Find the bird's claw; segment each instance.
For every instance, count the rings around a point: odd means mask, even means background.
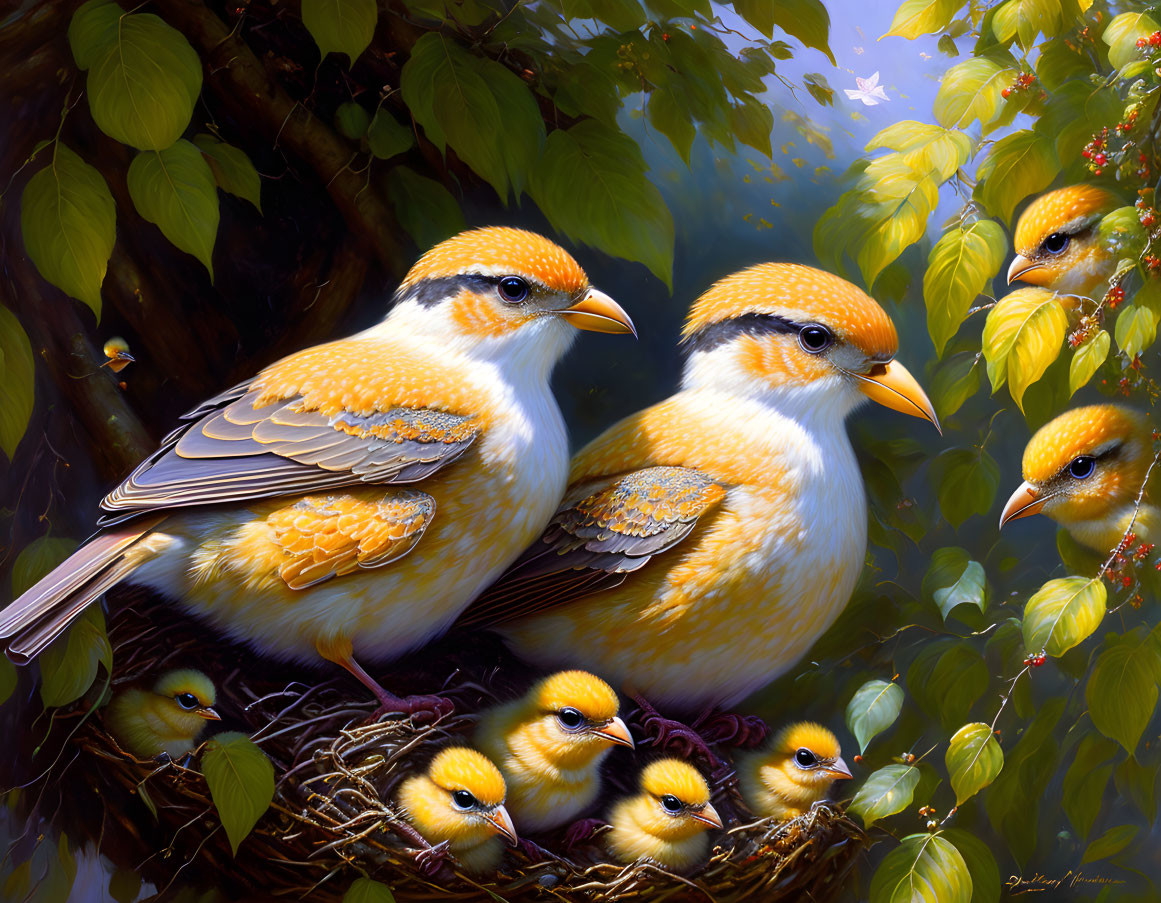
[[[769,734],[769,728],[765,722],[757,716],[718,711],[714,711],[695,722],[695,726],[706,743],[720,745],[737,749],[750,750],[759,747]]]
[[[720,761],[696,729],[679,721],[662,716],[651,704],[641,697],[633,696],[639,710],[633,716],[643,735],[643,742],[647,742],[660,749],[673,752],[685,759],[692,758],[695,754],[705,760],[711,767],[715,767]]]
[[[446,841],[418,851],[414,857],[419,872],[425,877],[434,877],[450,859],[449,843]]]
[[[455,706],[452,700],[439,695],[415,695],[402,698],[395,702],[385,703],[371,715],[374,721],[387,714],[403,714],[408,716],[416,723],[436,722],[446,717],[454,712]]]
[[[563,838],[563,844],[566,851],[571,853],[575,848],[589,844],[599,831],[606,826],[606,822],[595,818],[583,818],[575,821],[568,827]]]

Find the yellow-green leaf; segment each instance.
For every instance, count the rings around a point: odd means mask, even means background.
[[[1015,70],[1001,66],[989,59],[981,57],[967,60],[952,67],[945,73],[934,103],[934,113],[938,122],[946,128],[958,127],[963,129],[978,119],[985,127],[996,118],[1000,110],[1002,99],[1001,91],[1014,79]]]
[[[993,32],[998,40],[1005,43],[1016,37],[1020,46],[1026,50],[1033,46],[1038,33],[1042,33],[1047,38],[1052,38],[1060,31],[1062,23],[1062,5],[1060,0],[1009,0],[997,9],[992,21]]]
[[[91,604],[78,616],[65,633],[48,646],[39,657],[41,680],[40,694],[45,707],[60,707],[79,699],[92,685],[97,673],[98,664],[103,664],[107,672],[112,670],[112,652],[106,631],[104,615],[99,604]]]
[[[934,125],[907,120],[887,127],[875,135],[865,148],[869,151],[886,148],[897,151],[901,160],[911,169],[917,172],[929,174],[940,182],[945,181],[967,162],[971,152],[972,144],[970,137],[963,132]]]
[[[261,213],[261,182],[259,174],[250,160],[241,149],[203,133],[194,137],[193,142],[203,154],[210,168],[218,187],[227,192],[250,202]]]
[[[1076,756],[1065,774],[1061,792],[1064,812],[1082,839],[1088,836],[1101,809],[1107,787],[1114,769],[1113,758],[1117,753],[1117,745],[1096,734],[1088,733],[1082,739],[1077,748]]]
[[[943,421],[952,416],[979,388],[981,374],[978,365],[979,357],[976,353],[968,351],[952,355],[939,363],[932,378],[931,397],[939,419]]]
[[[363,877],[355,880],[343,896],[342,903],[396,903],[392,892],[388,886],[369,878]]]
[[[944,759],[958,806],[992,783],[1003,767],[1003,753],[990,727],[986,724],[978,722],[964,725],[952,737]]]
[[[22,594],[62,562],[77,549],[78,544],[74,540],[57,537],[43,536],[34,540],[22,549],[13,564],[11,576],[13,598]]]
[[[904,696],[901,686],[881,680],[872,680],[863,684],[856,692],[846,708],[846,723],[859,744],[860,752],[864,752],[871,739],[891,725],[900,713]]]
[[[1135,42],[1142,37],[1147,37],[1155,31],[1161,30],[1161,24],[1148,13],[1140,12],[1124,12],[1114,17],[1102,33],[1102,39],[1109,48],[1109,61],[1114,68],[1118,69],[1141,57]]]
[[[147,220],[157,225],[172,244],[200,260],[206,267],[213,279],[212,255],[219,222],[219,204],[213,172],[199,149],[189,141],[181,140],[162,151],[146,151],[137,155],[130,164],[127,178],[129,193],[138,212]]]
[[[978,171],[977,195],[989,211],[1006,222],[1010,220],[1015,206],[1026,197],[1036,193],[1050,185],[1060,169],[1054,144],[1051,139],[1031,130],[1021,130],[1002,138],[993,145]]]
[[[1111,640],[1097,658],[1086,686],[1085,697],[1094,725],[1106,736],[1117,741],[1132,755],[1152,717],[1158,700],[1157,678],[1161,672],[1161,658],[1157,644],[1134,633]]]
[[[274,795],[274,778],[273,767],[268,757],[244,733],[226,732],[214,736],[207,744],[201,759],[201,768],[235,856],[239,846],[269,807]]]
[[[868,215],[870,220],[869,228],[861,238],[861,244],[855,257],[867,285],[872,286],[878,275],[908,247],[924,236],[929,216],[938,203],[938,185],[931,176],[914,170],[899,157],[893,156],[872,161],[864,177],[875,186],[869,193]]]
[[[1158,321],[1158,314],[1148,307],[1132,304],[1125,307],[1116,319],[1115,336],[1119,349],[1131,359],[1152,345],[1156,337]]]
[[[1110,828],[1086,847],[1081,859],[1081,865],[1085,864],[1115,855],[1127,847],[1136,837],[1140,830],[1139,826],[1133,825],[1121,825]]]
[[[919,770],[912,765],[892,764],[879,769],[869,776],[848,807],[848,811],[859,816],[866,827],[870,827],[875,821],[901,811],[911,804],[919,778]]]
[[[352,66],[374,37],[378,11],[375,0],[302,0],[301,12],[303,23],[315,41],[324,59],[332,51],[346,54]]]
[[[30,341],[18,320],[6,307],[0,304],[0,447],[11,461],[26,430],[34,405],[34,364]]]
[[[965,860],[955,846],[937,834],[914,834],[904,838],[898,847],[890,852],[880,864],[871,880],[869,903],[971,903],[973,886],[971,876]]]
[[[966,228],[955,227],[943,235],[932,249],[924,277],[923,292],[927,310],[928,328],[938,355],[942,356],[945,345],[955,334],[966,318],[973,301],[989,288],[992,279],[999,270],[1007,252],[1007,241],[1001,227],[993,220],[978,220]]]
[[[375,114],[366,132],[368,146],[372,154],[379,159],[389,159],[408,150],[414,143],[414,136],[410,128],[402,124],[392,115],[384,109],[380,109]]]
[[[86,70],[107,53],[116,40],[119,20],[123,14],[121,7],[111,0],[87,0],[73,15],[69,25],[67,37],[75,61],[79,69]]]
[[[21,198],[21,227],[25,247],[32,262],[47,281],[88,305],[99,319],[101,308],[100,291],[114,243],[116,218],[113,198],[103,177],[66,146],[57,141],[49,163],[28,181]]]
[[[962,0],[906,0],[896,12],[890,27],[883,37],[898,36],[913,40],[921,35],[938,33],[946,29],[962,4]]]
[[[1026,649],[1033,654],[1043,650],[1051,656],[1058,657],[1085,640],[1098,628],[1105,614],[1107,594],[1102,580],[1080,577],[1068,577],[1049,580],[1029,600],[1025,609],[1023,624],[1023,636]]]
[[[1075,349],[1070,365],[1069,380],[1070,395],[1088,383],[1107,357],[1111,344],[1111,339],[1107,331],[1101,329],[1093,334]]]
[[[1039,287],[1028,287],[1009,293],[989,312],[983,334],[983,352],[994,393],[1008,382],[1013,399],[1021,406],[1025,390],[1038,380],[1059,355],[1067,328],[1067,316],[1059,299],[1053,292]]]

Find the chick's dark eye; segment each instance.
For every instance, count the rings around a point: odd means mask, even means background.
[[[825,327],[817,324],[811,324],[802,328],[799,333],[799,341],[803,350],[811,354],[818,354],[831,345],[833,341],[832,333]]]
[[[682,808],[681,802],[675,795],[668,794],[661,797],[660,801],[663,807],[667,812],[674,813],[680,812]]]
[[[1084,479],[1090,476],[1093,472],[1095,468],[1095,458],[1088,456],[1079,456],[1072,461],[1069,466],[1069,472],[1072,477],[1076,479]]]
[[[1063,233],[1052,233],[1043,240],[1042,247],[1044,251],[1050,254],[1055,255],[1061,254],[1068,247],[1071,237]]]
[[[506,276],[499,281],[497,288],[501,298],[507,303],[514,304],[522,302],[527,296],[529,292],[529,285],[524,279],[514,276]]]
[[[477,805],[477,801],[471,792],[465,790],[458,790],[453,793],[453,800],[457,807],[461,809],[469,809],[473,808]]]
[[[183,708],[189,710],[197,708],[199,703],[197,697],[191,693],[186,692],[175,695],[175,701]]]
[[[582,726],[585,720],[581,712],[574,708],[566,707],[558,712],[557,716],[560,723],[563,727],[570,730],[574,730]]]
[[[795,760],[797,764],[803,767],[811,767],[817,763],[817,758],[811,751],[805,748],[799,748],[795,754]]]

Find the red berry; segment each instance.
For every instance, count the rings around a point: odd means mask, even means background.
[[[1007,99],[1010,95],[1010,89],[1006,87],[1001,90],[1002,98]]]

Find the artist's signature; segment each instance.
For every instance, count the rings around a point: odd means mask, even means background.
[[[1081,871],[1069,870],[1060,875],[1050,876],[1038,872],[1029,877],[1018,875],[1010,875],[1005,884],[1011,896],[1057,890],[1064,888],[1075,888],[1079,886],[1097,886],[1126,884],[1124,880]]]

